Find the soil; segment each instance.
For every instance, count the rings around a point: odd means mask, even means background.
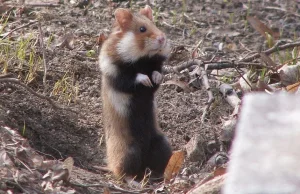
[[[104,135],[102,127],[101,76],[98,65],[97,56],[100,46],[95,42],[100,33],[108,34],[113,20],[112,11],[118,7],[128,7],[128,1],[118,1],[110,2],[99,0],[94,0],[91,6],[85,9],[66,1],[58,7],[33,7],[29,10],[36,11],[42,15],[43,19],[41,23],[45,41],[52,37],[54,41],[46,45],[45,52],[48,69],[46,80],[48,87],[44,95],[49,96],[59,105],[68,108],[64,110],[55,108],[45,100],[33,95],[22,87],[12,84],[0,83],[0,125],[8,126],[16,130],[29,141],[31,147],[46,158],[60,160],[69,157],[73,157],[75,161],[75,167],[70,180],[86,184],[106,183],[111,182],[129,188],[113,179],[110,173],[106,173],[96,170],[95,166],[105,166],[105,148]],[[294,3],[289,4],[274,0],[263,1],[259,0],[251,1],[195,0],[187,1],[185,6],[182,1],[157,1],[152,7],[158,11],[157,26],[165,32],[172,43],[173,51],[172,57],[166,65],[175,66],[191,58],[191,54],[198,42],[202,40],[199,50],[200,58],[208,60],[213,57],[222,60],[235,60],[240,59],[253,51],[263,50],[267,48],[265,38],[252,28],[245,20],[248,15],[257,17],[274,30],[281,32],[281,38],[292,39],[299,37],[300,31],[299,17],[294,16],[285,11],[269,8],[281,6],[290,11],[295,11],[298,5]],[[221,96],[214,81],[220,80],[226,76],[230,77],[232,82],[236,81],[239,76],[233,69],[218,72],[222,76],[210,76],[211,88],[216,99],[202,123],[201,119],[208,97],[205,87],[192,88],[193,92],[184,92],[180,87],[170,84],[162,85],[157,95],[159,122],[162,129],[169,139],[174,150],[183,150],[188,141],[196,135],[201,135],[207,144],[218,139],[221,132],[222,121],[228,117],[233,110]],[[204,162],[191,162],[186,158],[180,174],[187,177],[185,184],[170,187],[171,193],[186,193],[204,174],[212,171],[206,164],[210,157],[221,150],[219,146],[213,151],[207,149]],[[53,90],[56,82],[62,79],[66,74],[72,80],[71,82],[78,90],[69,101],[61,95],[54,95]],[[44,89],[43,80],[43,68],[39,69],[36,78],[27,85],[38,93],[43,93]],[[15,32],[11,36],[25,36],[30,34],[39,35],[38,25],[34,25]],[[34,17],[26,13],[20,17],[15,17],[11,26],[17,27],[27,23]],[[66,47],[56,47],[64,39],[66,34],[73,34],[74,38],[73,50]],[[75,187],[77,193],[100,193],[98,189],[82,189]],[[145,1],[133,1],[132,5],[134,10],[145,5]],[[173,74],[168,77],[186,81],[186,77]],[[97,53],[93,56],[82,55],[91,49]],[[17,72],[10,71],[16,77],[21,75]],[[37,54],[42,56],[42,51],[37,49]],[[30,1],[30,3],[43,1]],[[224,49],[219,49],[222,44]],[[186,12],[182,11],[186,6]],[[75,113],[67,109],[72,109]]]

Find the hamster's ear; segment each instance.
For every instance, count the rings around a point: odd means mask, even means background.
[[[148,5],[146,5],[145,8],[141,9],[139,13],[146,16],[148,18],[152,21],[153,21],[153,13],[151,7]]]
[[[123,31],[129,28],[130,24],[132,20],[133,16],[129,10],[121,8],[119,8],[114,12],[115,18],[116,20],[122,31]]]

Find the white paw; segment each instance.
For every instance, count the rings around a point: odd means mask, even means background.
[[[153,71],[152,75],[152,79],[155,84],[160,84],[161,83],[163,79],[163,75],[157,71]]]
[[[144,85],[145,86],[149,87],[153,87],[152,83],[148,76],[144,74],[138,73],[135,81],[136,83],[140,83]]]

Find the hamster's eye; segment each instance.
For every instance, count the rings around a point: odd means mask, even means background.
[[[146,32],[147,28],[146,30],[146,27],[142,26],[141,28],[140,26],[140,32],[143,32],[141,33]]]

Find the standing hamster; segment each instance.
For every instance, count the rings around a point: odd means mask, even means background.
[[[106,140],[108,168],[118,177],[142,177],[148,167],[156,177],[162,176],[165,168],[172,153],[171,147],[166,137],[160,130],[157,120],[155,102],[155,93],[163,79],[161,72],[163,63],[170,53],[170,47],[167,41],[166,36],[162,31],[157,28],[153,22],[153,17],[152,10],[149,6],[145,6],[139,13],[133,13],[126,9],[118,8],[115,12],[115,23],[111,33],[102,46],[99,59],[102,76],[103,121]]]

